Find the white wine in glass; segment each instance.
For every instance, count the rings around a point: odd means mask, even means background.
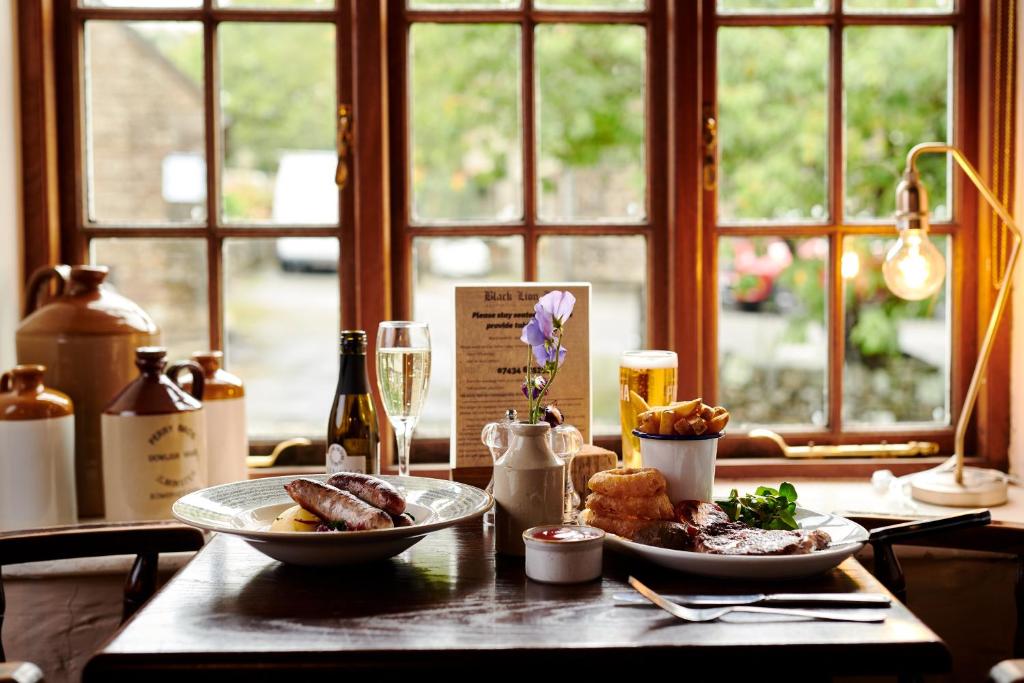
[[[398,451],[398,467],[400,476],[409,476],[410,447],[412,435],[418,421],[429,383],[430,369],[430,338],[428,324],[406,321],[387,321],[380,324],[377,337],[376,362],[378,384],[382,402],[396,435]]]

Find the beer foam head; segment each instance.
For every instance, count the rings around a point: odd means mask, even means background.
[[[629,351],[622,354],[620,361],[622,367],[634,369],[647,369],[676,368],[678,364],[676,353],[671,351],[657,350],[641,350],[637,351]]]

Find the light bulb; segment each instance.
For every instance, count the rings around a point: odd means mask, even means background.
[[[885,281],[890,290],[901,298],[909,300],[921,300],[931,296],[942,286],[946,269],[944,257],[928,238],[924,230],[917,228],[907,228],[900,231],[899,238],[887,254],[882,268]]]

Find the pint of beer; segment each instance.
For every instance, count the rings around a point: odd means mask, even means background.
[[[623,465],[627,467],[641,467],[639,439],[631,434],[636,424],[636,412],[630,400],[630,391],[635,392],[651,406],[664,406],[675,400],[677,388],[677,374],[678,360],[675,352],[658,350],[625,351],[620,360],[620,413]]]

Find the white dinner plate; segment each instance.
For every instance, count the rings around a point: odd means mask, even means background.
[[[299,477],[287,476],[240,481],[195,491],[177,500],[172,507],[173,516],[184,523],[204,529],[238,536],[263,553],[282,562],[310,566],[332,566],[361,563],[389,558],[409,548],[429,533],[481,515],[493,506],[492,496],[479,489],[462,483],[423,477],[402,477],[382,475],[380,478],[402,490],[407,500],[407,510],[416,522],[413,526],[379,530],[343,532],[281,532],[269,530],[270,524],[281,512],[295,504],[282,486]],[[315,475],[308,478],[325,481],[328,475]]]
[[[710,554],[660,548],[633,542],[610,533],[606,534],[606,543],[614,550],[645,559],[666,568],[709,577],[757,580],[770,580],[806,577],[828,571],[861,549],[868,538],[868,531],[858,524],[839,516],[819,513],[798,507],[795,516],[800,528],[808,530],[820,529],[828,532],[832,540],[828,548],[802,555],[760,556],[734,556]]]

